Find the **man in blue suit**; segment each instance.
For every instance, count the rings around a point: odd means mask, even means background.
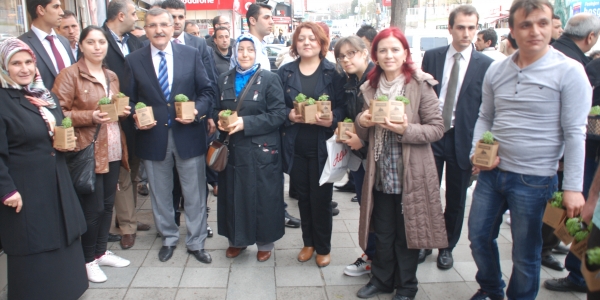
[[[150,44],[128,55],[125,60],[125,79],[128,83],[125,94],[130,96],[132,108],[138,101],[152,107],[156,123],[151,125],[140,127],[136,133],[136,154],[144,163],[148,177],[151,198],[156,226],[163,239],[163,246],[159,252],[159,261],[166,261],[171,258],[179,238],[179,230],[173,217],[175,212],[172,203],[173,177],[173,166],[178,171],[184,197],[187,231],[186,244],[188,252],[201,262],[208,263],[212,261],[210,256],[204,249],[204,243],[207,236],[206,207],[206,193],[205,156],[207,148],[207,135],[203,120],[209,114],[215,94],[211,86],[200,54],[197,49],[170,42],[173,35],[173,18],[165,9],[153,8],[147,12],[145,28]],[[184,94],[195,103],[195,118],[191,120],[176,118],[174,97],[179,94]],[[137,120],[137,115],[133,109],[132,117]]]
[[[475,50],[472,44],[477,28],[479,16],[475,8],[470,5],[462,5],[453,10],[449,17],[449,31],[452,36],[453,40],[451,45],[429,50],[424,55],[422,66],[423,71],[432,75],[441,84],[435,85],[435,90],[440,100],[440,107],[444,121],[445,133],[442,139],[432,144],[440,182],[441,185],[444,163],[446,167],[446,205],[444,214],[449,246],[445,249],[439,249],[437,264],[439,269],[450,269],[453,265],[452,251],[460,238],[464,217],[466,195],[470,180],[472,167],[469,156],[475,124],[477,120],[482,97],[482,82],[487,69],[493,60]],[[422,249],[418,258],[420,262],[424,261],[427,255],[432,253],[431,249]]]

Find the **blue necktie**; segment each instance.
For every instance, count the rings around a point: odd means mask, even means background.
[[[164,52],[161,51],[157,53],[161,56],[161,59],[159,65],[159,71],[158,78],[159,84],[167,101],[168,102],[169,102],[170,96],[170,92],[168,78],[168,74],[167,65]]]

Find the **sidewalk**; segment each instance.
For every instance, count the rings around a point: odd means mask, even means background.
[[[145,300],[188,299],[268,300],[323,299],[333,300],[356,299],[355,292],[370,280],[368,276],[350,277],[343,275],[343,268],[357,259],[362,252],[358,245],[358,229],[359,205],[350,201],[353,194],[334,192],[333,199],[339,203],[340,214],[334,218],[332,239],[331,264],[324,268],[318,268],[313,259],[305,263],[298,262],[296,256],[303,245],[300,229],[287,228],[284,237],[275,243],[275,250],[270,260],[259,264],[256,259],[256,246],[250,247],[235,259],[225,258],[225,250],[228,246],[227,239],[217,234],[216,199],[211,193],[208,201],[211,208],[209,223],[215,234],[205,242],[214,262],[208,265],[200,263],[186,253],[184,241],[186,229],[182,222],[180,243],[173,257],[167,262],[160,262],[157,257],[162,240],[156,236],[149,197],[139,197],[139,220],[153,225],[149,232],[139,232],[135,246],[128,250],[122,250],[117,242],[109,245],[109,249],[118,255],[131,260],[131,266],[124,268],[103,268],[109,280],[101,284],[90,283],[90,288],[81,299],[141,299]],[[472,258],[467,237],[467,223],[465,219],[462,235],[458,245],[453,252],[455,262],[453,269],[442,271],[436,268],[437,250],[418,268],[419,290],[416,299],[468,299],[479,289],[474,277],[477,270]],[[502,268],[506,283],[512,268],[510,227],[503,223],[498,240]],[[538,299],[585,299],[585,294],[551,292],[541,286]],[[567,271],[559,272],[542,267],[541,280],[567,276]],[[297,201],[287,197],[287,185],[286,181],[286,200],[290,214],[299,218]],[[394,294],[387,294],[371,299],[391,299]],[[466,213],[468,217],[472,191],[470,189]],[[564,255],[557,255],[558,260],[564,261]]]

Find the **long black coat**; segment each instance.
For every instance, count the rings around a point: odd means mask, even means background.
[[[39,110],[28,101],[20,91],[0,88],[0,198],[17,189],[23,200],[23,207],[20,213],[16,213],[15,208],[0,205],[0,237],[7,254],[20,256],[40,253],[61,248],[61,236],[65,235],[69,246],[86,231],[86,222],[66,165],[64,156],[53,148],[47,127],[40,115]],[[52,111],[59,125],[63,117],[60,105]],[[64,229],[59,225],[64,222]],[[59,218],[64,218],[61,223]],[[62,212],[58,209],[62,206]]]
[[[281,154],[281,143],[278,130],[286,118],[285,105],[280,81],[277,75],[268,71],[261,71],[255,82],[247,93],[241,108],[237,113],[243,118],[244,130],[231,135],[229,143],[229,159],[226,169],[219,173],[218,216],[218,233],[228,238],[236,246],[247,246],[257,242],[268,243],[280,239],[284,233],[283,173]],[[237,104],[235,93],[235,68],[219,76],[218,82],[220,91],[219,98],[213,110],[213,117],[217,124],[219,111],[227,109],[236,110]],[[221,131],[221,141],[229,134]]]

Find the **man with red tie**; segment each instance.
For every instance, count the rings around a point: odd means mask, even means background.
[[[27,44],[33,51],[37,59],[37,67],[42,77],[44,84],[48,89],[52,89],[55,78],[60,71],[75,62],[74,56],[70,50],[70,45],[68,39],[56,34],[53,28],[59,26],[63,13],[60,0],[27,0],[27,10],[32,20],[31,30],[18,37]]]

